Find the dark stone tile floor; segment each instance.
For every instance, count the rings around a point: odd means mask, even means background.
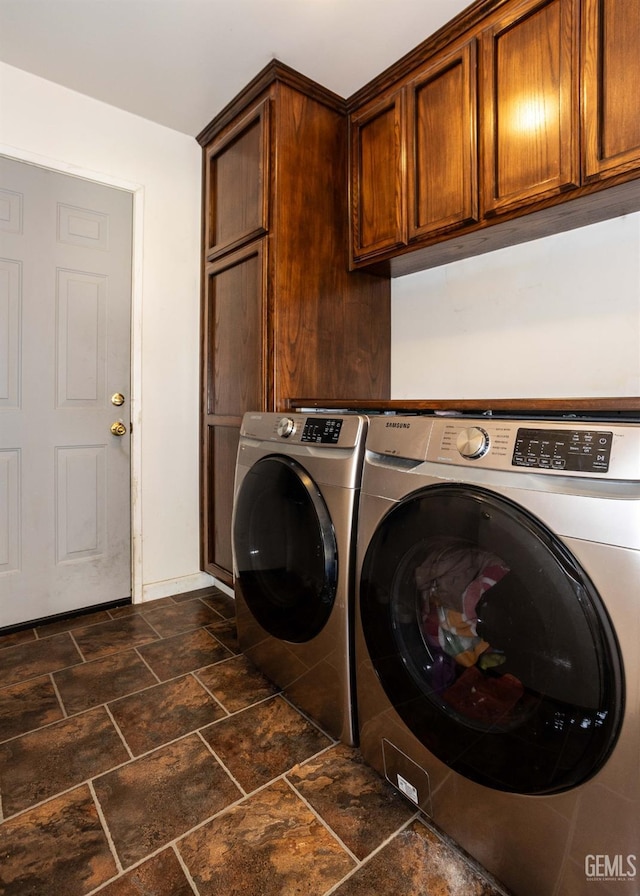
[[[5,896],[330,896],[501,896],[503,891],[362,761],[359,751],[336,742],[287,701],[242,655],[237,644],[232,598],[213,588],[138,605],[90,613],[0,637],[0,893]]]

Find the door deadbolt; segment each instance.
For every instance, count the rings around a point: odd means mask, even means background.
[[[110,430],[112,434],[119,437],[123,436],[127,432],[126,427],[121,421],[117,421],[111,424]]]
[[[115,406],[120,406],[124,403],[125,399],[124,395],[116,391],[111,397],[111,403]]]

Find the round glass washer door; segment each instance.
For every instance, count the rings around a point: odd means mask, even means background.
[[[236,498],[233,537],[237,571],[236,584],[253,616],[268,633],[279,639],[300,643],[310,640],[320,632],[329,618],[336,596],[338,569],[338,554],[335,533],[329,513],[319,489],[301,465],[286,456],[272,455],[259,459],[245,475]]]
[[[618,735],[624,701],[622,663],[613,628],[599,595],[578,562],[542,523],[510,500],[475,486],[448,484],[428,487],[408,496],[383,518],[368,548],[363,566],[360,593],[360,616],[369,655],[386,694],[407,727],[439,759],[467,778],[495,789],[526,794],[554,793],[572,788],[591,777],[605,763]]]

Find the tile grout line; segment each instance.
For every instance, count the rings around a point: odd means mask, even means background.
[[[105,817],[100,803],[94,788],[93,782],[90,778],[86,783],[89,789],[101,824],[114,859],[117,871],[117,875],[115,879],[124,873],[124,869],[119,857],[113,840],[111,834],[106,817]]]
[[[106,709],[112,704],[144,693],[162,685],[177,681],[194,673],[182,673],[170,679],[160,680],[143,658],[138,655],[147,668],[156,679],[154,683],[104,701],[87,706],[73,712],[68,711],[55,679],[55,675],[68,669],[76,668],[76,666],[66,667],[42,674],[7,686],[7,688],[12,687],[35,680],[41,677],[47,677],[51,679],[53,688],[63,713],[62,719],[57,719],[53,721],[30,728],[0,742],[0,744],[9,743],[20,738],[54,726],[66,720],[71,720],[91,711],[102,707]],[[93,663],[101,662],[105,657],[77,664],[77,666],[89,666]],[[217,701],[223,710],[229,715],[229,711]],[[206,690],[205,686],[198,680],[199,684]],[[126,648],[123,653],[132,649]],[[198,729],[193,729],[189,734]],[[108,657],[116,655],[112,654]]]
[[[136,645],[133,649],[136,654],[146,667],[151,673],[154,677],[158,683],[163,683],[159,677],[144,657],[139,651],[139,647],[145,645]],[[148,686],[153,688],[153,685]],[[127,694],[122,696],[128,696]],[[136,691],[132,693],[137,693]]]
[[[104,704],[105,710],[121,740],[126,750],[129,755],[131,760],[135,760],[136,758],[129,746],[124,734],[121,729],[109,707],[108,704]]]
[[[242,794],[242,800],[254,791],[247,792],[241,785],[224,762],[220,758],[211,746],[202,735],[202,729],[199,729],[195,732],[207,750],[221,767],[231,780],[238,788]],[[215,815],[210,817],[211,818],[220,813],[215,813]]]
[[[194,729],[138,755],[133,754],[125,740],[124,745],[127,752],[131,758],[115,765],[90,777],[74,783],[63,789],[7,816],[0,815],[1,821],[13,820],[58,798],[86,784],[93,788],[93,782],[126,767],[184,739],[196,736],[203,742],[207,749],[220,764],[225,772],[241,791],[242,795],[236,802],[240,802],[255,791],[248,792],[244,790],[202,737],[200,733],[201,729]],[[124,740],[123,736],[105,703],[86,711],[90,712],[96,709],[103,708],[107,711],[108,716],[115,726],[120,737]],[[39,729],[33,729],[37,731],[45,729],[66,720],[59,720]],[[221,813],[216,813],[206,819],[209,820]],[[0,792],[0,810],[2,809]],[[14,740],[24,735],[18,735]],[[4,743],[10,743],[11,739]],[[200,826],[200,822],[195,828]]]
[[[38,809],[59,798],[69,794],[81,787],[87,785],[95,779],[89,778],[73,784],[58,792],[7,816],[3,820],[4,822],[13,821],[34,810]],[[97,774],[96,778],[101,776]]]
[[[250,703],[235,710],[230,710],[219,700],[217,700],[222,709],[226,712],[226,716],[202,726],[200,730],[215,725],[240,714],[248,710],[258,706],[281,695],[279,691],[257,699]],[[207,668],[207,665],[191,673],[205,690],[210,693],[197,676],[197,672]],[[226,659],[220,662],[226,662]],[[213,666],[218,664],[209,664]],[[210,694],[216,699],[214,695]]]
[[[58,701],[63,714],[63,718],[67,719],[70,717],[55,680],[53,672],[49,672],[48,676],[50,680],[55,694]],[[31,731],[36,731],[45,726],[37,726],[39,727],[29,730]],[[22,732],[25,734],[30,732]]]
[[[35,628],[21,630],[20,632],[9,633],[4,635],[0,634],[0,657],[4,650],[9,650],[15,647],[21,647],[31,643],[35,643],[38,639]],[[5,637],[9,638],[16,634],[21,634],[23,630],[24,632],[30,631],[33,632],[33,637],[16,643],[2,645],[2,641]]]
[[[14,680],[9,680],[8,684],[2,684],[0,690],[11,687],[31,682],[38,678],[78,666],[85,665],[86,662],[80,653],[80,658],[77,662],[52,669],[46,669],[30,674],[25,677],[19,677]],[[3,649],[10,650],[22,648],[37,643],[34,641],[27,644],[15,645]],[[78,650],[75,639],[72,639],[73,646]],[[70,635],[70,632],[61,632],[60,635]],[[40,639],[40,643],[47,640],[48,639]],[[56,637],[57,635],[51,636]]]
[[[396,830],[374,849],[373,849],[365,859],[359,861],[356,867],[349,872],[339,881],[324,893],[322,896],[329,896],[337,891],[346,881],[357,873],[362,868],[368,865],[373,858],[378,854],[403,831],[419,817],[421,813],[417,812],[401,825]]]
[[[33,728],[9,738],[4,741],[0,742],[1,745],[9,744],[22,738],[25,738],[47,730],[68,721],[71,721],[100,708],[105,707],[106,709],[106,704],[99,704],[70,715],[66,715],[61,719],[57,719],[40,726]]]
[[[279,775],[273,778],[251,791],[247,791],[242,787],[215,752],[205,741],[205,744],[213,756],[227,774],[240,790],[242,795],[234,801],[213,814],[195,824],[194,826],[168,842],[165,846],[175,845],[179,853],[179,843],[194,832],[205,826],[215,819],[236,808],[248,799],[252,798],[275,783],[284,779],[284,777],[290,770]]]
[[[200,597],[195,599],[197,600],[210,610],[220,616],[221,621],[228,621],[226,617],[222,616],[220,612],[213,607],[206,603],[206,600]],[[209,624],[211,623],[206,623]]]
[[[159,630],[147,619],[148,618],[141,613],[139,614],[134,614],[138,618],[142,619],[149,627],[153,632],[156,636],[156,640],[164,640],[165,636],[161,634]],[[157,643],[153,641],[148,642],[149,643]],[[138,646],[143,646],[142,644]]]
[[[196,672],[201,670],[195,670],[187,673],[204,691],[221,709],[226,715],[222,718],[228,718],[231,714],[229,710],[224,705],[215,695],[197,676]],[[221,721],[223,719],[219,719],[209,724],[213,724],[217,721]],[[201,668],[207,668],[206,666]]]
[[[189,884],[192,888],[195,896],[200,896],[198,888],[196,883],[192,876],[190,871],[183,858],[178,847],[177,841],[172,842],[170,847],[176,856],[178,861]]]
[[[205,626],[201,626],[202,630],[217,644],[229,653],[229,657],[225,657],[228,658],[238,655],[231,650],[207,628],[206,624]]]
[[[288,772],[284,773],[283,779],[292,791],[316,818],[338,844],[356,864],[356,868],[362,863],[337,833],[304,796],[286,776],[292,772],[291,768]]]
[[[78,643],[76,639],[70,630],[68,633],[72,641],[82,660],[86,664],[87,660]]]

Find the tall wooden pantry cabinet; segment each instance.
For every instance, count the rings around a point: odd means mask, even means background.
[[[201,474],[201,567],[227,584],[232,584],[231,522],[234,468],[242,414],[249,410],[285,410],[288,399],[296,397],[385,399],[390,396],[390,286],[388,278],[348,270],[347,119],[345,101],[279,62],[273,61],[198,135],[204,158],[203,236]]]

